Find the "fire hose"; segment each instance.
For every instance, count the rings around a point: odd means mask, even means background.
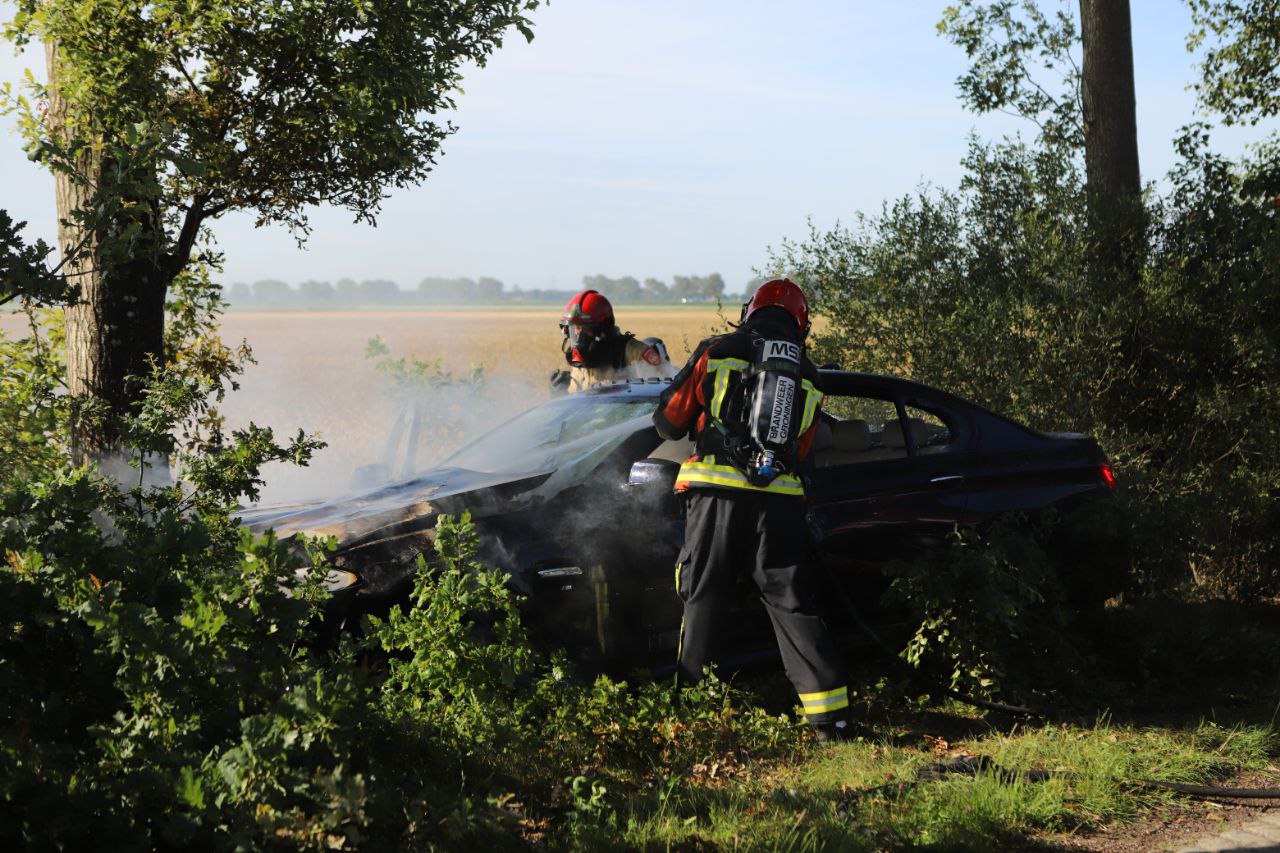
[[[925,782],[942,781],[952,776],[980,777],[987,774],[1003,785],[1044,782],[1054,778],[1063,779],[1077,778],[1078,774],[1068,771],[1033,770],[1026,771],[1006,768],[984,755],[961,755],[939,762],[934,762],[921,766],[911,780],[892,782],[851,792],[845,796],[846,801],[857,800],[868,796],[895,791],[901,792]],[[1220,787],[1171,782],[1148,779],[1127,779],[1120,782],[1136,786],[1170,791],[1194,797],[1212,798],[1280,799],[1280,789]]]

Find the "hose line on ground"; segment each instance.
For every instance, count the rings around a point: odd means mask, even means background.
[[[889,783],[850,792],[841,799],[847,802],[888,791],[901,792],[927,782],[942,781],[951,776],[965,776],[973,778],[987,775],[1004,785],[1045,782],[1051,779],[1074,779],[1080,775],[1072,771],[1018,770],[1003,767],[986,755],[960,755],[944,761],[925,764],[917,770],[913,779]],[[1280,799],[1280,788],[1247,788],[1211,786],[1146,779],[1117,779],[1120,783],[1142,787],[1160,789],[1200,798]]]
[[[890,790],[901,791],[927,781],[940,781],[951,775],[976,776],[988,773],[1002,784],[1010,785],[1019,782],[1038,783],[1054,778],[1073,779],[1077,774],[1071,771],[1017,770],[1005,768],[984,755],[961,755],[946,761],[927,764],[918,769],[913,780],[890,783],[850,792],[843,798],[847,801]],[[1123,779],[1118,781],[1135,786],[1160,789],[1200,798],[1280,799],[1280,789],[1220,787],[1146,779]],[[818,560],[850,614],[875,646],[915,677],[917,673],[890,648],[861,616],[841,582],[819,556]],[[976,707],[1046,720],[1048,714],[1025,707],[990,701],[971,696],[949,688],[943,688],[943,692],[949,697]]]

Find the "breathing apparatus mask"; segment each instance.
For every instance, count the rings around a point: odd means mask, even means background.
[[[569,364],[580,366],[591,364],[596,351],[609,336],[611,328],[597,324],[581,324],[563,321],[560,325],[563,333],[562,349]]]

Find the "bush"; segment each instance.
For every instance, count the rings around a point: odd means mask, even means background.
[[[1135,591],[1171,590],[1254,595],[1280,592],[1274,537],[1277,490],[1280,486],[1280,344],[1273,260],[1280,256],[1280,225],[1273,199],[1280,188],[1280,154],[1272,147],[1236,164],[1210,153],[1204,132],[1192,127],[1178,143],[1182,161],[1171,175],[1168,193],[1149,196],[1150,241],[1136,287],[1123,289],[1087,275],[1089,247],[1080,165],[1073,149],[973,142],[959,192],[923,190],[855,223],[784,245],[773,260],[803,282],[831,323],[814,340],[817,357],[857,370],[903,375],[941,386],[1040,430],[1077,430],[1094,435],[1115,462],[1143,541],[1160,545],[1136,551]]]
[[[393,609],[387,620],[371,620],[371,638],[391,656],[382,690],[382,709],[396,725],[435,732],[469,787],[499,803],[540,801],[542,810],[523,807],[522,813],[568,817],[560,830],[571,834],[609,827],[625,793],[649,790],[671,774],[714,761],[745,763],[760,756],[785,754],[798,746],[800,729],[790,720],[770,716],[712,675],[697,687],[678,692],[673,685],[650,682],[632,686],[603,676],[588,684],[579,680],[561,654],[533,649],[505,573],[487,568],[476,561],[478,542],[475,525],[464,515],[460,520],[440,519],[436,547],[443,565],[435,572],[420,563],[409,610]]]
[[[504,575],[475,563],[476,531],[468,518],[440,522],[441,571],[420,571],[411,608],[374,623],[365,655],[390,656],[386,666],[369,670],[349,638],[327,659],[308,649],[308,632],[324,596],[313,571],[299,582],[297,552],[270,537],[256,540],[183,513],[167,491],[121,493],[86,471],[74,471],[5,491],[0,543],[8,565],[0,575],[0,614],[8,627],[0,642],[0,794],[6,802],[0,836],[13,843],[118,848],[197,846],[208,848],[257,847],[276,840],[300,847],[415,846],[480,837],[510,840],[513,791],[542,805],[541,815],[570,816],[567,832],[610,820],[620,790],[648,786],[659,775],[731,753],[739,760],[785,750],[796,743],[795,725],[753,709],[716,679],[679,698],[668,684],[579,683],[563,660],[532,650]],[[313,550],[310,563],[323,568],[323,553]]]

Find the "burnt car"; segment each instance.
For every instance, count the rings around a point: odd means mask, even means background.
[[[681,607],[673,589],[673,570],[684,531],[680,505],[672,490],[679,463],[693,452],[689,440],[663,441],[652,427],[651,416],[667,380],[637,380],[598,387],[531,408],[474,440],[429,471],[360,494],[310,505],[254,509],[241,514],[243,523],[287,537],[301,532],[338,538],[328,585],[332,591],[331,620],[339,626],[366,612],[380,613],[407,597],[420,554],[431,565],[436,517],[470,511],[479,528],[485,562],[509,571],[512,584],[524,595],[533,628],[581,657],[632,664],[670,661],[677,641]],[[814,447],[803,469],[812,542],[830,577],[862,602],[873,602],[884,582],[881,566],[941,543],[958,525],[980,525],[1013,513],[1034,514],[1112,495],[1114,480],[1109,462],[1095,441],[1081,434],[1036,432],[946,392],[899,378],[823,370],[824,400]],[[728,620],[736,632],[733,648],[772,648],[771,633],[751,595],[743,595],[741,619]]]

